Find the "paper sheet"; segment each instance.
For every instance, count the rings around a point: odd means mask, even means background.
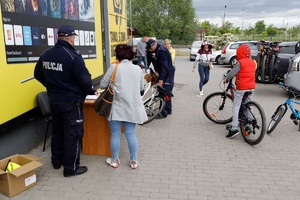
[[[87,94],[86,99],[90,99],[94,100],[97,99],[98,95],[88,95]]]

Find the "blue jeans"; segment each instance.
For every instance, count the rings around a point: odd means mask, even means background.
[[[210,68],[207,66],[203,66],[199,64],[198,67],[199,77],[200,75],[199,90],[201,91],[203,90],[203,86],[209,81],[210,72]]]
[[[134,161],[138,163],[137,155],[138,149],[138,143],[135,131],[136,124],[130,122],[120,121],[110,120],[112,121],[108,121],[110,129],[111,135],[110,142],[110,146],[112,154],[112,162],[119,158],[120,144],[121,128],[121,124],[123,123],[126,139],[127,139],[128,147],[130,155],[130,161]]]
[[[145,70],[149,69],[148,68],[147,61],[147,57],[145,56],[137,56],[138,60],[138,61],[137,65],[140,66],[142,61],[143,61]]]

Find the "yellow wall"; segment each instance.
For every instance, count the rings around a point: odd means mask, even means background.
[[[2,20],[0,21],[0,28],[2,29],[0,32],[0,73],[0,92],[1,96],[0,101],[0,125],[32,109],[37,106],[36,100],[36,96],[40,91],[44,91],[45,89],[39,82],[34,79],[21,83],[24,80],[32,78],[34,69],[35,63],[7,64],[6,62]],[[87,67],[92,75],[92,78],[96,78],[104,73],[103,60],[101,19],[101,5],[99,0],[94,0],[95,24],[95,33],[96,49],[97,59],[86,59],[85,62]],[[112,42],[112,46],[118,43],[126,43],[126,0],[108,0],[109,5],[110,27],[112,32],[116,32],[121,35],[121,39]],[[121,16],[114,12],[114,6],[123,4],[121,6],[123,13]],[[122,19],[121,24],[116,23],[115,16],[118,16]],[[0,11],[1,20],[2,19],[2,14]],[[111,60],[115,60],[114,55]]]
[[[115,61],[115,47],[119,44],[123,44],[127,42],[127,31],[126,10],[126,0],[112,0],[110,1],[109,2],[109,9],[108,7],[109,13],[109,17],[110,37],[111,45],[110,50],[111,54],[111,62]]]

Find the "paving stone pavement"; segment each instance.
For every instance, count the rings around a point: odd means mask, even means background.
[[[215,124],[207,119],[203,113],[202,108],[203,99],[210,93],[220,90],[219,85],[222,74],[230,67],[216,65],[211,72],[211,79],[204,88],[204,97],[197,97],[199,77],[197,72],[192,73],[192,63],[187,56],[176,57],[176,71],[173,104],[173,114],[164,119],[155,120],[143,126],[137,125],[137,135],[139,143],[139,157],[140,167],[136,170],[132,170],[127,164],[129,157],[126,140],[123,133],[120,156],[121,164],[118,169],[111,168],[105,162],[106,157],[100,156],[82,155],[81,164],[89,167],[88,173],[79,176],[67,178],[63,177],[63,170],[54,170],[50,162],[50,140],[47,144],[46,151],[42,153],[42,144],[28,153],[41,157],[44,165],[36,170],[38,184],[11,199],[16,200],[80,200],[84,199],[91,200],[165,200],[169,199],[190,200],[300,200],[300,158],[299,153],[300,133],[289,119],[290,112],[289,110],[282,121],[271,135],[266,135],[262,142],[255,146],[247,145],[240,134],[232,139],[225,138],[226,132],[224,125]],[[278,105],[284,101],[287,96],[283,90],[279,89],[277,84],[258,84],[253,99],[261,104],[265,111],[268,125],[271,116]],[[8,198],[0,194],[0,200],[7,200]]]

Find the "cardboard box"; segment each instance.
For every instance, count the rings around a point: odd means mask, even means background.
[[[29,154],[21,154],[19,155],[14,155],[1,160],[0,161],[0,192],[9,197],[12,197],[24,191],[29,188],[33,187],[36,183],[37,182],[35,170],[36,168],[41,166],[43,164],[37,161],[41,159],[37,157]],[[14,170],[10,172],[5,172],[4,170],[10,159],[12,163],[13,162],[19,164],[21,167]]]

